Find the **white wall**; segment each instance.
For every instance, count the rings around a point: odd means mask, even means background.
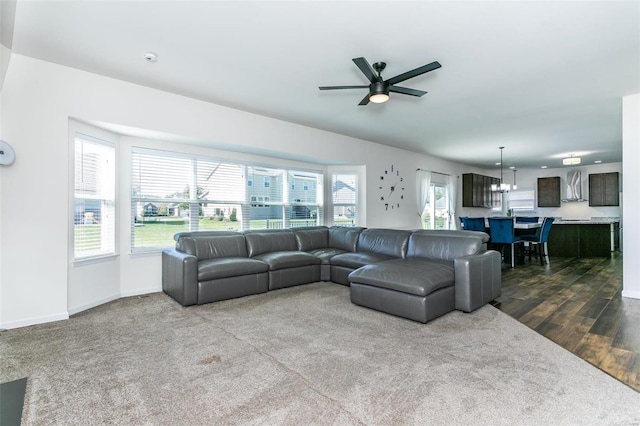
[[[365,226],[407,228],[419,226],[415,205],[415,171],[418,167],[453,174],[475,171],[461,165],[418,154],[232,109],[13,54],[2,91],[3,137],[15,147],[18,158],[12,167],[0,169],[0,206],[0,327],[9,328],[66,318],[71,307],[72,312],[113,297],[105,287],[93,292],[91,282],[96,275],[119,268],[119,295],[131,295],[160,289],[160,256],[133,256],[129,254],[122,224],[127,224],[128,217],[120,217],[120,262],[90,264],[71,270],[68,252],[70,225],[69,196],[70,198],[68,123],[69,118],[135,127],[228,146],[236,146],[238,151],[257,151],[279,153],[288,158],[297,157],[322,164],[358,164],[366,167],[366,182],[373,182],[390,163],[403,172],[408,184],[406,208],[386,212],[371,184],[367,189]],[[124,158],[129,141],[121,139],[120,160]],[[121,188],[118,204],[126,205],[128,193]],[[125,179],[127,164],[120,164],[120,178]]]
[[[14,28],[16,1],[14,0],[2,0],[0,3],[0,91],[1,91],[8,66],[11,55]]]
[[[637,219],[640,211],[640,163],[640,94],[623,97],[622,105],[623,109],[623,155],[624,163],[623,170],[624,180],[623,203],[623,214],[626,219],[623,224],[623,239],[624,255],[626,260],[623,264],[623,287],[622,296],[640,299],[640,263],[636,260],[640,259],[640,245],[638,241],[640,234],[640,223]]]

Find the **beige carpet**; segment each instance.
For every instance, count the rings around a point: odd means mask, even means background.
[[[457,311],[424,325],[350,304],[348,287],[325,283],[317,283],[219,303],[185,309],[163,294],[122,299],[72,317],[66,321],[7,331],[0,334],[0,382],[29,376],[23,419],[23,425],[157,424],[168,425],[225,424],[460,424],[524,425],[555,424],[640,424],[640,394],[488,305],[469,315]]]

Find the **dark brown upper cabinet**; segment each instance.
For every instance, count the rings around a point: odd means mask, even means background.
[[[561,197],[560,190],[561,184],[560,177],[546,177],[537,179],[537,207],[561,207]]]
[[[619,206],[619,172],[611,172],[609,173],[589,174],[589,206]]]
[[[463,174],[463,207],[476,207],[491,208],[500,206],[501,202],[499,191],[492,191],[492,185],[499,185],[500,180],[497,178],[471,173]]]

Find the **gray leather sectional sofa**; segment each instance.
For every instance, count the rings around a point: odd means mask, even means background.
[[[254,230],[242,232],[222,231],[209,231],[175,234],[176,248],[162,251],[162,284],[164,292],[184,306],[214,302],[317,281],[329,281],[350,286],[352,303],[424,323],[455,309],[471,312],[501,295],[501,258],[499,253],[486,248],[488,234],[471,231],[415,231],[319,226],[278,230]]]

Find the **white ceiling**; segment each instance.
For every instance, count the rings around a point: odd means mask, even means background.
[[[292,2],[140,1],[45,1],[17,0],[13,52],[272,117],[477,166],[495,169],[500,146],[504,146],[504,164],[520,167],[561,166],[561,158],[573,154],[583,157],[583,163],[622,161],[621,130],[621,97],[640,92],[640,1],[445,2],[345,1]],[[390,101],[381,105],[357,106],[367,90],[319,91],[319,85],[363,85],[369,83],[350,59],[363,56],[371,62],[386,61],[385,79],[436,60],[442,64],[442,68],[404,82],[400,85],[430,92],[420,99],[392,93]],[[150,50],[158,54],[157,63],[146,63],[142,55]]]

